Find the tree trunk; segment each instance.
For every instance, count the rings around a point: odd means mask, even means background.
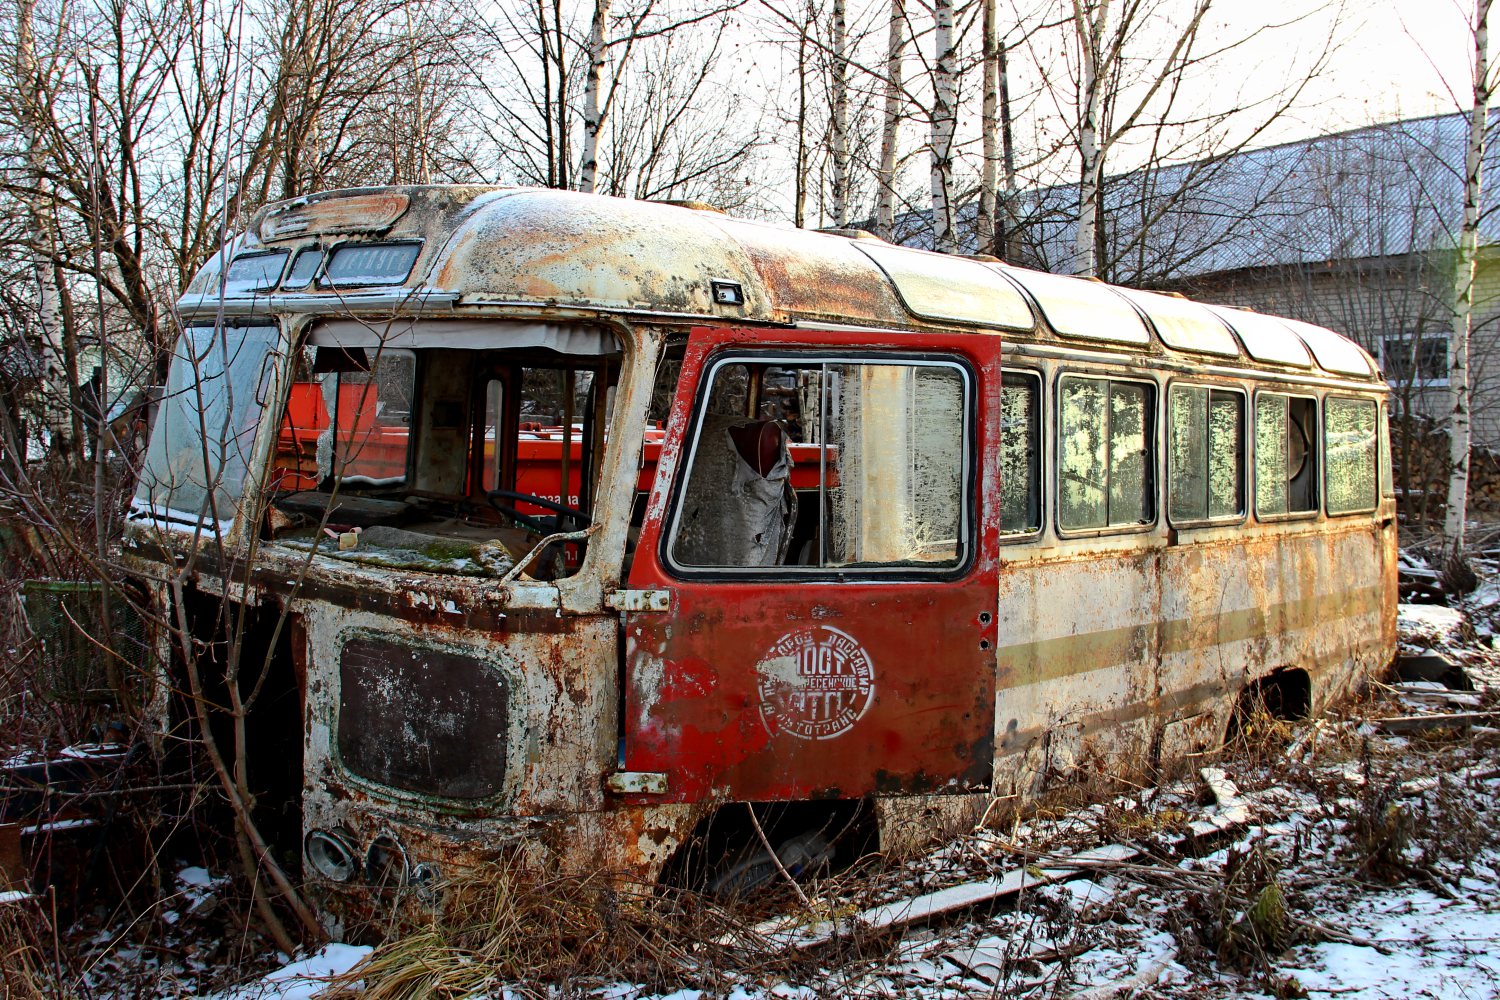
[[[1017,229],[1018,215],[1016,209],[1017,184],[1010,103],[1008,65],[1008,51],[1004,45],[998,50],[999,98],[1000,124],[1004,177],[1004,187],[1000,208],[1003,232],[997,242],[997,254],[1008,262],[1015,263],[1019,261],[1020,247]]]
[[[1476,0],[1474,14],[1473,106],[1470,117],[1466,164],[1463,223],[1460,235],[1456,274],[1453,325],[1450,339],[1449,368],[1450,419],[1449,432],[1451,466],[1444,529],[1445,537],[1454,555],[1463,551],[1467,506],[1470,447],[1469,339],[1472,327],[1473,288],[1476,269],[1479,210],[1482,185],[1482,165],[1489,98],[1489,71],[1487,51],[1487,19],[1492,0]]]
[[[935,62],[934,103],[932,119],[931,183],[934,247],[938,252],[955,253],[959,250],[951,194],[954,134],[956,130],[957,66],[954,33],[954,0],[935,0]]]
[[[808,108],[807,95],[807,54],[808,42],[807,19],[804,19],[799,33],[797,66],[798,88],[796,159],[794,174],[794,226],[802,229],[806,223],[807,185],[808,162],[806,133]]]
[[[841,228],[847,226],[850,188],[848,125],[848,78],[845,0],[834,0],[832,14],[832,102],[830,131],[832,170],[832,213],[834,226]]]
[[[1097,6],[1090,8],[1091,0],[1074,0],[1073,9],[1074,30],[1078,40],[1082,73],[1078,130],[1078,145],[1080,156],[1080,188],[1073,274],[1094,275],[1097,266],[1095,240],[1103,159],[1099,145],[1099,134],[1102,94],[1100,67],[1100,47],[1108,17],[1109,0],[1097,0]]]
[[[902,63],[907,33],[904,0],[891,0],[887,50],[881,149],[877,178],[876,235],[888,240],[892,238],[894,225],[896,166],[899,126],[902,108]]]
[[[601,88],[607,49],[606,24],[611,0],[595,0],[594,11],[589,40],[589,68],[584,97],[584,127],[582,160],[578,183],[578,190],[593,193],[596,189],[598,139],[603,126],[603,116],[601,100]]]
[[[998,111],[999,93],[999,49],[996,24],[996,0],[983,0],[982,29],[983,92],[982,99],[982,129],[983,163],[977,224],[978,252],[998,255],[999,251],[996,240],[996,192],[998,184],[1000,152]]]
[[[56,233],[49,203],[51,187],[47,174],[41,118],[47,113],[42,99],[33,32],[35,0],[18,0],[16,11],[17,28],[13,70],[23,117],[25,160],[33,191],[25,199],[29,226],[38,238],[38,251],[33,254],[32,270],[37,286],[37,322],[39,329],[40,382],[36,397],[52,454],[71,462],[78,454],[71,403],[73,388],[69,383],[59,275],[53,255],[57,251]]]

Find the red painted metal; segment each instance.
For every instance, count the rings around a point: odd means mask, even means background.
[[[778,346],[767,332],[699,328],[692,333],[663,445],[662,476],[654,485],[628,585],[632,588],[671,591],[671,612],[626,615],[625,769],[668,774],[668,794],[638,797],[640,801],[773,800],[988,789],[992,770],[996,666],[994,617],[997,593],[998,505],[978,503],[979,495],[998,495],[999,337],[924,335],[919,349],[965,358],[976,370],[975,556],[962,578],[903,582],[786,579],[730,582],[674,578],[659,553],[671,482],[684,472],[678,465],[694,396],[712,352],[727,345]],[[763,696],[757,664],[780,653],[814,670],[819,655],[842,659],[859,677],[845,681],[844,716],[823,726],[815,708],[800,721],[801,736],[779,723],[774,695]],[[860,333],[798,331],[786,348],[845,347],[899,352]]]

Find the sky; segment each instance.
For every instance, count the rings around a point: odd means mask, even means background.
[[[1340,26],[1334,36],[1338,44],[1327,72],[1310,86],[1300,109],[1268,137],[1269,142],[1283,141],[1405,117],[1417,117],[1469,108],[1472,98],[1471,70],[1473,41],[1468,26],[1470,5],[1460,0],[1349,0]],[[1245,30],[1265,19],[1291,15],[1301,4],[1288,0],[1222,0],[1220,10],[1234,28]],[[1245,54],[1245,67],[1274,67],[1286,64],[1285,36],[1250,45]],[[1329,35],[1330,15],[1312,17],[1303,31],[1304,43]]]

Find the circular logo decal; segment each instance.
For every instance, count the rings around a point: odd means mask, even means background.
[[[803,740],[832,739],[848,731],[873,703],[875,689],[873,664],[867,652],[850,635],[829,626],[815,625],[786,634],[778,640],[756,665],[759,682],[760,710],[763,723],[771,734],[786,733]]]

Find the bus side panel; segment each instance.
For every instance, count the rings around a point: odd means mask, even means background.
[[[996,722],[997,751],[996,794],[1032,795],[1046,777],[1070,777],[1090,753],[1107,755],[1095,769],[1128,770],[1131,747],[1141,744],[1142,723],[1156,701],[1156,623],[1161,602],[1157,569],[1159,554],[1150,535],[1139,534],[1106,541],[1114,550],[1094,548],[1057,557],[1021,547],[1008,550],[999,585],[998,619],[1001,640]]]

